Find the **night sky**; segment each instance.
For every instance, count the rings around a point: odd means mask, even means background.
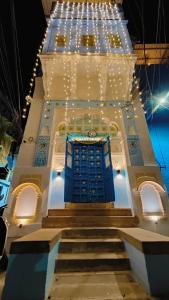
[[[28,92],[30,79],[32,75],[32,71],[35,61],[37,52],[45,30],[46,22],[43,11],[41,0],[6,0],[0,2],[0,113],[6,116],[13,121],[15,125],[22,128],[25,124],[21,118],[22,107],[25,105],[25,97]],[[128,21],[128,26],[130,35],[133,42],[157,43],[169,43],[169,0],[124,0],[123,6],[125,17]],[[141,88],[144,93],[144,99],[149,113],[151,107],[155,102],[153,97],[169,91],[169,65],[144,67],[137,68],[137,72],[140,77]],[[160,108],[154,115],[148,114],[148,123],[151,133],[156,123],[156,129],[165,127],[165,135],[160,132],[157,136],[157,129],[152,136],[152,140],[155,145],[155,150],[160,165],[169,164],[169,157],[164,160],[159,149],[159,135],[164,137],[164,148],[169,147],[169,141],[166,146],[166,141],[168,141],[169,119],[169,108]],[[18,69],[17,65],[20,65],[20,69]]]

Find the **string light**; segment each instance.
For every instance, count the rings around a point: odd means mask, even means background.
[[[113,97],[117,100],[126,100],[126,91],[129,90],[128,96],[134,106],[132,88],[129,79],[124,92],[122,89],[124,75],[129,68],[129,59],[132,58],[132,51],[125,25],[120,13],[117,5],[105,2],[101,3],[89,3],[61,2],[57,1],[56,4],[55,9],[50,18],[43,41],[39,48],[38,54],[42,53],[43,46],[46,47],[48,42],[48,37],[53,21],[57,14],[58,21],[56,33],[56,44],[53,52],[63,52],[63,68],[64,72],[63,79],[64,83],[65,105],[65,122],[67,122],[67,113],[69,100],[75,100],[76,92],[78,55],[74,56],[72,60],[70,52],[79,52],[83,51],[89,55],[94,51],[94,52],[99,54],[96,63],[96,68],[98,76],[100,99],[101,103],[106,100],[106,82],[107,78],[103,78],[108,74],[108,83]],[[52,84],[57,66],[57,58],[54,53],[50,65],[50,74],[46,90],[46,98],[51,99]],[[87,101],[90,103],[88,108],[91,115],[91,97],[92,79],[91,72],[90,57],[87,57],[86,62],[87,94]],[[31,101],[31,94],[34,86],[34,82],[39,64],[39,58],[37,58],[35,64],[30,84],[30,92],[27,99],[27,106]],[[61,34],[65,37],[65,42],[64,47],[59,47],[57,43],[58,39]],[[81,47],[81,41],[82,33],[87,36],[86,47]],[[104,53],[108,56],[104,67],[100,57],[100,53]],[[139,83],[135,77],[134,79],[134,83],[137,93],[139,92],[140,102],[142,102],[139,90]],[[89,40],[90,33],[94,35],[95,46],[91,48]],[[74,116],[75,110],[75,105],[72,101],[72,111]],[[100,111],[103,119],[104,119],[104,112],[102,108]],[[132,74],[132,70],[128,72],[128,79]],[[74,29],[74,20],[76,17],[75,30]],[[24,107],[23,113],[27,112],[25,107]],[[66,57],[69,53],[71,58]],[[136,111],[136,107],[134,107],[134,112]],[[118,46],[115,45],[117,41]]]
[[[81,35],[83,27],[83,18],[85,6],[85,5],[84,1],[81,5],[81,13],[80,17],[79,32],[79,39],[77,45],[78,43],[78,45],[77,49],[79,53],[80,51],[81,37]]]
[[[92,27],[93,33],[95,37],[95,53],[97,52],[99,55],[100,51],[100,43],[99,38],[98,27],[97,18],[95,16],[95,12],[96,4],[95,2],[95,7],[93,3],[91,3],[91,11]]]
[[[72,41],[73,40],[72,35],[73,21],[73,19],[75,11],[75,2],[73,2],[71,6],[71,10],[70,21],[69,36],[68,51],[71,51]]]
[[[81,3],[78,3],[77,6],[77,10],[76,23],[75,38],[75,52],[79,51],[78,50],[78,42],[80,38],[81,35],[80,30],[77,29],[80,27],[81,27],[81,25],[79,21],[80,20],[81,20],[80,12],[81,10],[79,9],[83,7],[79,4]]]
[[[98,6],[100,15],[101,23],[102,32],[102,36],[105,37],[104,42],[105,42],[104,45],[102,45],[103,48],[105,44],[105,51],[106,53],[110,53],[111,52],[110,45],[108,39],[108,31],[106,26],[105,17],[103,6],[103,3],[99,3]]]

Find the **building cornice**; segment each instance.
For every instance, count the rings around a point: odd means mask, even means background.
[[[42,3],[45,15],[48,16],[50,15],[51,11],[51,9],[53,5],[56,1],[54,0],[55,1],[51,0],[42,0]],[[109,2],[113,2],[118,4],[122,4],[123,0],[111,0],[113,1],[107,0],[71,0],[73,1],[71,2],[76,2],[80,3],[84,2],[93,3],[98,3],[107,2],[105,1]],[[70,3],[71,1],[69,0],[62,0],[65,2],[69,1]]]

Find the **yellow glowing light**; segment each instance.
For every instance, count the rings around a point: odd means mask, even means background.
[[[155,222],[155,223],[159,221],[160,217],[161,216],[159,216],[153,215],[155,216],[150,216],[149,219],[154,222]]]

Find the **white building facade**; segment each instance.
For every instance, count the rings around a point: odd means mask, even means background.
[[[114,3],[98,1],[73,1],[75,2],[63,1],[55,3],[55,8],[50,17],[42,51],[39,56],[41,61],[43,77],[36,77],[35,89],[23,138],[16,166],[9,198],[7,214],[11,227],[11,236],[16,234],[16,225],[25,228],[25,232],[30,232],[33,228],[41,226],[42,218],[48,214],[48,209],[65,208],[65,177],[68,164],[66,148],[67,138],[73,137],[75,142],[84,145],[96,145],[108,136],[110,149],[110,161],[112,169],[112,186],[114,190],[113,206],[117,208],[131,208],[134,215],[138,216],[140,226],[152,230],[157,230],[154,224],[158,222],[158,232],[169,234],[167,227],[168,203],[167,195],[162,180],[159,168],[156,163],[148,131],[139,88],[139,83],[135,75],[135,67],[136,59],[121,6],[118,2]],[[93,196],[93,201],[86,196],[85,202],[79,199],[78,203],[98,203],[97,198]],[[99,183],[88,192],[99,194]],[[52,4],[50,1],[43,2],[45,9],[50,9]],[[72,157],[70,169],[75,167],[75,157]],[[84,187],[79,193],[85,192]],[[100,203],[106,203],[102,199]],[[88,184],[87,189],[91,189]]]

